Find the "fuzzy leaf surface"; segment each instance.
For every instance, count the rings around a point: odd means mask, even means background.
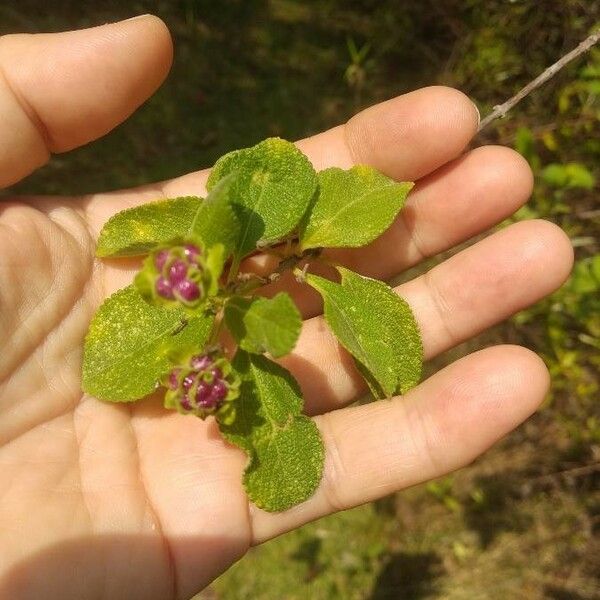
[[[202,204],[202,199],[194,196],[189,196],[148,203],[122,211],[112,216],[104,225],[100,233],[96,253],[98,257],[113,257],[140,256],[148,253],[158,246],[166,243],[175,238],[184,237],[187,233],[197,211]]]
[[[291,143],[279,138],[268,138],[253,147],[234,151],[223,156],[215,164],[208,179],[207,187],[210,191],[222,178],[235,171],[238,175],[235,181],[232,197],[234,211],[241,225],[235,253],[240,258],[256,249],[257,242],[266,243],[274,242],[286,236],[298,225],[314,194],[317,184],[316,174],[308,158]]]
[[[355,359],[361,372],[375,396],[383,395],[389,397],[399,392],[403,393],[418,383],[422,371],[423,351],[421,339],[417,324],[409,305],[385,283],[359,275],[345,268],[337,267],[342,277],[341,285],[311,274],[306,276],[306,281],[324,297],[324,318],[342,345]]]
[[[190,223],[187,234],[187,238],[199,238],[206,249],[218,244],[223,244],[226,256],[229,256],[235,247],[239,235],[240,225],[232,207],[232,195],[234,188],[235,175],[231,175],[222,179],[210,192],[197,209]]]
[[[288,371],[264,356],[238,350],[232,364],[242,378],[240,397],[236,401],[235,419],[230,425],[221,425],[221,431],[227,440],[243,449],[249,457],[243,480],[249,498],[260,508],[272,512],[285,510],[308,499],[315,491],[322,477],[324,457],[324,450],[319,431],[313,421],[301,413],[303,403],[299,385]]]
[[[161,376],[169,370],[171,363],[169,356],[174,352],[192,351],[204,345],[208,338],[214,317],[203,314],[189,318],[183,311],[152,306],[144,300],[133,286],[128,286],[106,299],[93,318],[84,344],[82,387],[85,392],[103,400],[125,402],[137,400],[154,391]],[[187,319],[187,326],[182,328],[183,319]]]
[[[298,338],[302,324],[301,316],[295,304],[287,293],[281,292],[271,299],[258,297],[249,298],[235,297],[228,302],[225,311],[225,320],[229,330],[241,348],[252,353],[262,353],[267,352],[277,358],[289,353],[294,347]]]
[[[391,224],[404,205],[408,193],[413,186],[410,182],[398,183],[369,166],[357,165],[348,170],[333,167],[318,173],[319,190],[305,218],[300,238],[302,249],[321,247],[358,247],[366,245],[381,235]]]

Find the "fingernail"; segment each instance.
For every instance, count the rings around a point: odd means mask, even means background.
[[[478,127],[481,121],[481,114],[478,107],[476,103],[472,101],[474,107],[477,114],[477,125]]]
[[[126,19],[122,21],[123,23],[128,22],[139,20],[149,17],[151,15],[148,13],[144,13],[146,14],[139,15]]]

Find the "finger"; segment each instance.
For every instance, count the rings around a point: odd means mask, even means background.
[[[135,19],[84,30],[63,33],[30,35],[10,35],[0,38],[0,187],[12,184],[46,162],[51,152],[63,152],[102,136],[129,116],[164,80],[172,62],[172,47],[169,33],[163,22],[156,17],[147,15]]]
[[[323,435],[326,451],[324,476],[315,495],[306,502],[283,513],[267,513],[252,506],[251,515],[254,543],[259,543],[327,514],[353,507],[450,472],[467,464],[532,414],[543,400],[549,385],[548,373],[541,359],[526,349],[514,346],[499,346],[478,352],[459,360],[426,381],[403,397],[333,412],[315,419]]]
[[[306,154],[317,170],[335,166],[348,169],[355,164],[368,164],[380,170],[390,177],[400,180],[415,180],[424,176],[462,153],[477,130],[479,122],[479,114],[475,105],[466,95],[456,89],[440,86],[433,86],[419,89],[365,109],[354,116],[346,123],[297,142],[297,146]],[[200,186],[205,184],[207,171],[179,178],[168,183],[165,188],[169,193],[182,194],[191,185]]]
[[[297,143],[319,170],[332,166],[348,168],[355,164],[368,164],[375,167],[390,177],[400,180],[416,180],[431,172],[461,153],[476,132],[479,121],[479,114],[474,104],[461,92],[452,88],[434,86],[420,89],[370,107],[351,118],[345,126],[337,127]]]
[[[298,146],[305,152],[317,170],[333,166],[348,168],[357,163],[369,164],[397,179],[418,179],[461,154],[477,129],[479,119],[477,109],[467,96],[455,89],[444,87],[428,87],[403,95],[360,112],[345,124],[298,142]],[[158,198],[186,195],[203,195],[209,171],[203,170],[168,181],[132,190],[99,195],[89,198],[85,204],[92,226],[98,230],[110,216],[119,210]]]
[[[430,358],[480,332],[539,300],[559,287],[569,275],[574,255],[569,239],[557,226],[545,221],[527,221],[510,226],[452,257],[425,274],[396,288],[397,293],[407,300],[415,315],[421,334],[426,358]],[[313,414],[337,408],[353,400],[365,391],[364,383],[348,354],[342,349],[325,323],[323,317],[316,317],[305,322],[300,338],[293,352],[281,361],[299,380],[306,401],[305,408],[308,413]]]

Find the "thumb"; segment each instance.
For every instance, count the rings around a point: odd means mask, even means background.
[[[148,14],[125,21],[73,32],[27,35],[23,34],[9,35],[0,38],[0,188],[14,183],[47,161],[51,152],[64,152],[102,136],[124,120],[155,91],[167,75],[172,62],[172,43],[167,27],[159,18]]]

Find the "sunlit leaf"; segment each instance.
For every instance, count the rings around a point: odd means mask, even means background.
[[[403,393],[418,383],[422,372],[423,350],[420,335],[414,316],[408,304],[383,282],[364,277],[342,267],[337,267],[342,277],[341,285],[312,274],[306,276],[307,282],[324,296],[324,318],[342,345],[351,353],[375,396],[380,395],[379,390],[387,397],[399,392]]]
[[[298,224],[315,192],[317,181],[316,174],[309,160],[291,143],[278,138],[268,138],[253,147],[234,151],[220,158],[213,167],[207,185],[210,191],[224,176],[235,172],[237,176],[233,185],[233,207],[241,226],[235,254],[240,257],[254,251],[258,243],[270,243],[281,239],[291,232]]]
[[[167,242],[174,238],[185,236],[196,213],[202,202],[201,198],[193,196],[184,197],[148,203],[122,211],[116,214],[107,221],[101,231],[98,241],[96,253],[98,257],[112,257],[137,256],[146,254],[158,246]]]
[[[228,302],[225,311],[225,318],[228,328],[241,348],[249,352],[258,353],[268,352],[275,358],[282,356],[290,352],[296,344],[302,324],[301,316],[291,297],[286,293],[280,293],[271,299],[257,297],[249,298],[237,297]]]
[[[335,167],[324,170],[318,174],[319,184],[318,192],[304,220],[300,238],[302,249],[321,247],[359,247],[367,244],[381,235],[391,224],[402,207],[413,184],[408,182],[398,183],[382,174],[375,169],[365,165],[358,165],[346,171]]]
[[[263,356],[239,350],[232,363],[242,378],[240,396],[236,401],[235,420],[230,424],[221,426],[221,431],[227,440],[243,449],[249,457],[243,480],[248,496],[258,507],[268,511],[283,511],[306,500],[313,494],[321,479],[323,469],[324,449],[318,429],[312,420],[302,414],[302,396],[298,384],[287,370]]]
[[[171,363],[169,357],[174,351],[183,352],[200,348],[206,343],[214,317],[203,314],[190,318],[181,310],[172,310],[153,306],[144,301],[133,286],[128,286],[106,299],[93,318],[85,342],[84,350],[82,386],[84,391],[103,400],[127,402],[144,397],[155,389],[159,380],[168,370]]]

